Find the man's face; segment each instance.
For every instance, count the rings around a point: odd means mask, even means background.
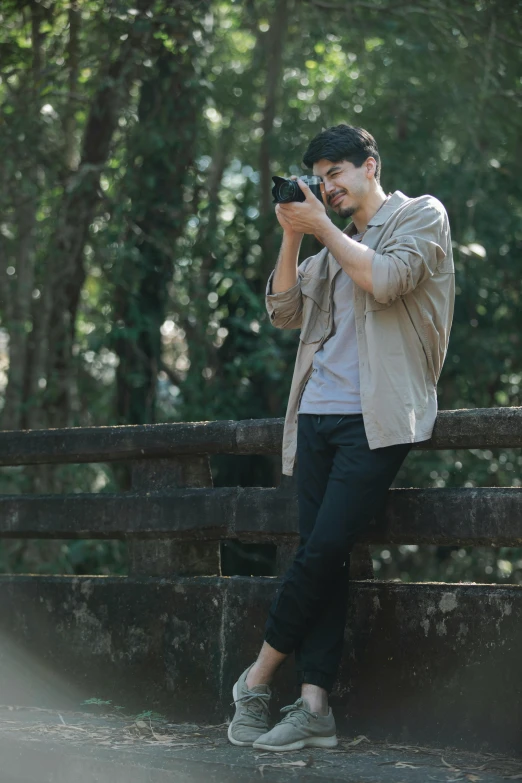
[[[328,205],[343,219],[350,218],[362,205],[370,190],[370,183],[366,163],[358,168],[348,161],[334,162],[322,159],[313,165],[313,174],[323,178]]]

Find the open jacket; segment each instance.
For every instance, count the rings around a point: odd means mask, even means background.
[[[410,199],[398,189],[369,222],[361,243],[376,251],[372,261],[373,295],[353,284],[353,301],[359,357],[361,408],[370,450],[400,443],[423,441],[431,437],[437,413],[436,387],[446,354],[454,307],[454,267],[448,215],[442,203],[430,195]],[[283,293],[270,293],[274,270],[267,281],[266,306],[272,324],[278,328],[301,330],[299,343],[284,425],[282,456],[282,473],[293,475],[296,455],[298,409],[305,385],[312,371],[313,356],[332,331],[332,283],[337,274],[346,274],[329,250],[325,248],[299,265],[297,284]],[[353,222],[344,232],[349,236],[357,233]]]

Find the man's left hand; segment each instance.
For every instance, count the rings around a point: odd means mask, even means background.
[[[292,229],[297,233],[313,234],[317,236],[321,234],[324,229],[325,225],[331,222],[326,213],[325,207],[316,197],[305,183],[301,180],[297,179],[298,184],[307,199],[303,202],[293,202],[281,204],[277,204],[276,209],[277,211],[281,210],[286,221],[290,224]],[[321,190],[324,200],[324,185],[321,184]]]

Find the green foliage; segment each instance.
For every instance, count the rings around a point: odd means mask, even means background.
[[[382,187],[415,196],[428,192],[443,200],[450,217],[456,265],[457,300],[450,348],[439,386],[440,409],[520,405],[522,382],[520,263],[522,244],[521,78],[520,4],[498,0],[401,5],[375,0],[375,4],[290,3],[287,17],[278,16],[285,3],[251,2],[182,3],[151,2],[143,15],[127,4],[110,5],[94,0],[80,4],[76,45],[73,52],[69,3],[35,4],[38,26],[24,4],[4,2],[1,13],[2,79],[0,86],[0,238],[5,266],[0,269],[0,317],[4,335],[29,334],[28,369],[40,339],[39,321],[65,195],[94,172],[99,181],[93,215],[82,246],[79,303],[73,316],[70,362],[65,369],[69,391],[68,423],[78,426],[136,422],[257,418],[284,415],[299,333],[272,329],[263,302],[267,274],[274,264],[281,234],[272,212],[263,212],[266,175],[299,173],[306,143],[323,127],[343,122],[364,126],[376,136],[382,156]],[[521,486],[522,456],[515,450],[480,450],[411,453],[395,485],[432,487]],[[453,553],[444,559],[411,549],[390,548],[394,568],[379,549],[373,554],[386,578],[490,579],[520,581],[519,551]],[[2,569],[71,573],[124,572],[124,550],[107,542],[40,543],[31,556],[14,541],[2,546]],[[127,51],[124,73],[128,90],[120,94],[108,158],[88,169],[79,167],[94,97],[109,84],[107,66]],[[112,468],[73,466],[53,473],[54,487],[64,491],[106,491],[122,481]],[[272,483],[278,479],[278,464],[259,458],[246,478],[235,461],[219,461],[217,484]],[[24,384],[20,399],[22,422],[45,408],[45,387],[56,379],[44,375]],[[0,476],[2,492],[22,492],[45,484],[41,471],[4,470]],[[27,205],[35,212],[27,264],[22,265]],[[20,312],[15,305],[25,290],[29,306]],[[303,253],[316,253],[318,245],[308,237]],[[5,354],[0,369],[6,382],[10,371]]]

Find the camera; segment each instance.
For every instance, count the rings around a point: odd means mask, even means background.
[[[274,183],[272,190],[272,194],[274,198],[273,203],[305,202],[305,197],[296,180],[273,176],[272,179]],[[321,176],[311,175],[305,175],[300,178],[310,189],[315,196],[323,203],[320,187],[322,180]]]

